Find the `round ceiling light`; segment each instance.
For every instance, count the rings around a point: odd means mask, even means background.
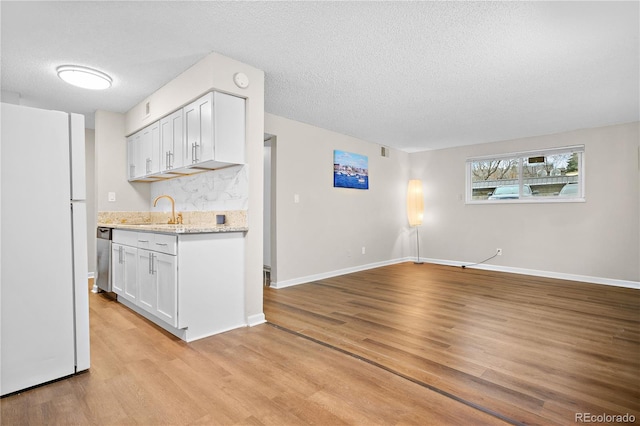
[[[60,78],[67,83],[83,88],[95,90],[101,90],[109,88],[111,86],[112,80],[107,74],[90,68],[79,66],[66,65],[62,66],[59,66],[56,70]]]

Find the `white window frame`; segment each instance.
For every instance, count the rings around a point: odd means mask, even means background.
[[[584,145],[577,145],[565,147],[552,148],[530,151],[517,152],[505,154],[491,155],[468,158],[465,163],[466,173],[466,204],[520,204],[543,203],[566,203],[585,202],[585,149]],[[520,194],[522,194],[524,182],[523,171],[523,159],[539,156],[549,156],[566,153],[578,153],[578,178],[579,192],[577,196],[567,197],[553,196],[531,197],[523,197],[521,196],[517,199],[493,200],[473,200],[472,163],[479,161],[500,160],[518,158],[518,181]]]

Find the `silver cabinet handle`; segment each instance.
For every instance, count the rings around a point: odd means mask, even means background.
[[[119,246],[119,251],[118,249],[119,255],[119,263],[122,264],[123,262],[123,247],[121,246]]]
[[[192,163],[196,163],[199,162],[198,153],[198,149],[200,146],[197,142],[192,143]]]
[[[156,243],[158,242],[154,243],[159,246],[166,246],[169,244],[165,243]]]
[[[138,240],[138,242],[143,243],[147,243],[150,241],[148,240]]]
[[[149,258],[149,274],[152,275],[156,272],[154,268],[155,255],[152,253],[150,253]]]
[[[146,173],[150,173],[151,171],[151,166],[152,160],[149,158],[147,158],[146,161]]]
[[[169,168],[172,169],[173,167],[174,160],[174,156],[173,152],[169,151],[168,154],[169,164]]]

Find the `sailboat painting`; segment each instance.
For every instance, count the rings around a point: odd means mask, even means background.
[[[339,150],[334,150],[334,187],[338,187],[360,189],[369,190],[368,171],[368,157],[363,155],[348,152]]]

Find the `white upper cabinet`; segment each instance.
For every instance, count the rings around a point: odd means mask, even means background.
[[[128,152],[129,176],[129,180],[135,180],[144,177],[146,174],[146,163],[142,143],[142,131],[140,131],[127,138]]]
[[[185,138],[187,150],[187,165],[194,165],[200,168],[213,169],[227,165],[244,163],[245,135],[245,99],[217,92],[212,92],[184,107],[185,133]]]
[[[215,148],[215,156],[213,159],[220,162],[232,164],[244,164],[245,160],[245,99],[221,93],[214,92],[214,106],[213,125]]]
[[[129,137],[129,180],[150,181],[238,164],[245,164],[245,99],[217,92],[211,92]]]
[[[141,140],[144,164],[145,168],[145,175],[152,175],[160,172],[160,131],[159,122],[156,122],[142,130],[142,136]]]
[[[135,180],[136,176],[135,165],[136,156],[135,147],[135,134],[127,138],[127,172],[128,180]]]
[[[158,121],[151,125],[132,135],[127,140],[127,146],[129,171],[128,180],[139,180],[160,173],[160,125]]]
[[[160,120],[161,164],[161,171],[169,171],[174,169],[178,169],[184,166],[186,161],[185,157],[186,153],[184,148],[183,115],[183,109],[181,109]]]
[[[202,158],[203,153],[211,155],[209,151],[213,151],[213,134],[212,130],[213,124],[211,112],[213,108],[213,97],[211,93],[184,107],[184,112],[185,128],[184,132],[187,150],[187,165],[193,165],[198,163],[198,158]]]

